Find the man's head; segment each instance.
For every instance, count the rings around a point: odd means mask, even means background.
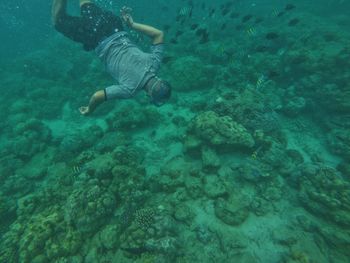
[[[148,82],[146,86],[146,90],[151,99],[151,102],[157,106],[160,106],[164,104],[171,96],[171,87],[169,83],[157,77],[154,77]]]

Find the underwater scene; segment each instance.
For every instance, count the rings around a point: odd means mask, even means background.
[[[0,254],[1,263],[113,263],[190,263],[194,262],[247,263],[350,263],[350,2],[346,0],[123,0],[48,0],[2,0],[0,4],[0,31],[1,35],[0,64]]]

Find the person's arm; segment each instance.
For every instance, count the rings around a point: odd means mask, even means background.
[[[106,100],[105,90],[100,90],[96,92],[91,96],[88,106],[83,106],[79,108],[80,113],[83,115],[88,115],[94,112],[95,109]]]
[[[152,38],[152,44],[156,45],[157,44],[163,43],[164,38],[164,34],[162,31],[151,26],[134,22],[133,22],[131,26],[130,27],[135,30],[147,35],[148,36]]]
[[[130,13],[130,8],[123,7],[121,10],[121,16],[126,24],[131,28],[144,34],[152,38],[152,44],[156,45],[157,44],[163,43],[164,37],[164,33],[160,30],[151,26],[139,23],[134,22],[134,21]]]

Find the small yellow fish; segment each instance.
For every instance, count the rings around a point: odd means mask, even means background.
[[[257,159],[259,153],[262,148],[262,146],[260,146],[251,154],[251,158],[255,160],[256,159]]]
[[[258,79],[256,83],[256,89],[259,89],[264,87],[266,83],[267,80],[265,75],[261,75]]]
[[[255,160],[257,157],[257,153],[258,155],[257,151],[254,151],[251,156],[251,158]]]
[[[235,60],[233,56],[229,59],[228,64],[228,65],[233,66],[235,62]]]
[[[220,56],[224,55],[224,54],[226,50],[224,45],[220,45],[217,49],[217,51]]]

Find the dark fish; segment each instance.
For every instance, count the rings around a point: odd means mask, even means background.
[[[173,57],[171,56],[164,56],[162,60],[163,63],[166,64],[173,60]]]
[[[206,7],[205,3],[202,3],[201,8],[203,11]]]
[[[256,52],[261,53],[268,52],[269,48],[270,47],[263,45],[259,45],[261,46],[257,46],[255,50]]]
[[[285,13],[286,12],[282,11],[280,12],[275,16],[279,17],[282,17]]]
[[[200,44],[204,44],[208,42],[209,40],[209,34],[206,34],[202,35],[202,36],[199,42]]]
[[[163,29],[165,33],[166,31],[166,33],[170,30],[171,26],[169,25],[164,25]]]
[[[177,37],[181,36],[184,32],[180,30],[178,30],[175,35],[175,37]]]
[[[238,25],[235,27],[237,31],[239,31],[244,29],[244,26],[242,25]]]
[[[325,33],[327,34],[323,35],[323,37],[325,40],[325,41],[329,42],[333,41],[337,41],[338,37],[337,39],[337,36],[331,33]]]
[[[233,1],[228,1],[230,2],[226,2],[223,6],[225,8],[231,8],[233,5],[234,4]]]
[[[264,19],[260,17],[259,17],[255,19],[255,24],[258,24],[264,21]]]
[[[216,9],[215,11],[215,8],[213,8],[209,11],[209,15],[208,13],[209,17],[212,17],[215,13]]]
[[[200,29],[196,30],[196,34],[197,36],[201,36],[201,35],[205,34],[206,30],[207,29],[199,28]]]
[[[223,9],[221,13],[223,15],[221,16],[225,16],[231,11],[229,9]]]
[[[178,44],[178,43],[177,39],[173,38],[170,40],[171,45],[172,44]]]
[[[277,33],[271,32],[269,33],[267,33],[265,37],[266,39],[271,40],[277,39],[279,36]]]
[[[169,10],[170,9],[166,6],[162,6],[164,7],[161,7],[162,12],[168,12]]]
[[[293,26],[297,25],[300,21],[300,20],[296,18],[291,20],[290,20],[288,24],[289,26]]]
[[[271,70],[271,71],[268,72],[267,76],[269,79],[279,77],[280,75],[280,73],[276,71]]]
[[[230,14],[230,18],[235,19],[239,17],[241,15],[238,13],[234,12]]]
[[[285,8],[286,11],[288,11],[292,10],[296,8],[296,6],[292,4],[287,4]]]
[[[191,12],[190,10],[189,16],[191,19],[193,12],[193,7],[191,7]]]
[[[154,130],[150,133],[150,137],[153,138],[157,135],[157,134],[156,130]],[[164,59],[163,60],[164,62]]]
[[[247,15],[242,18],[242,22],[245,23],[249,21],[253,16],[251,15]]]
[[[225,23],[221,26],[221,30],[223,30],[227,28],[227,24]]]
[[[199,24],[192,24],[190,27],[191,30],[196,30],[198,28]]]
[[[197,30],[196,33],[197,36],[201,38],[200,39],[199,43],[202,44],[207,43],[209,40],[209,34],[207,30],[208,29],[201,28]]]

